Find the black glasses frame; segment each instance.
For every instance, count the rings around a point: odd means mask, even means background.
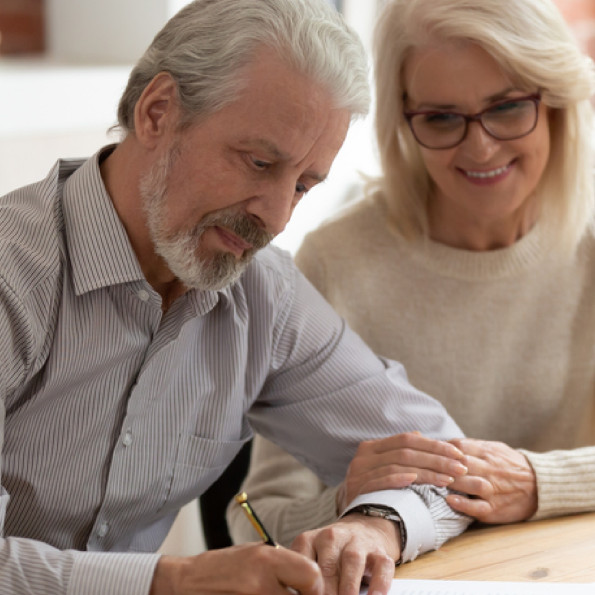
[[[429,149],[436,150],[450,149],[458,145],[464,141],[467,135],[470,122],[478,122],[486,133],[497,140],[514,140],[529,135],[535,128],[538,121],[539,112],[538,110],[541,99],[541,95],[537,93],[526,96],[509,98],[494,103],[483,110],[474,114],[465,114],[457,112],[444,110],[406,111],[402,112],[416,141],[421,145]],[[535,106],[535,121],[530,130],[516,136],[503,138],[499,137],[487,129],[482,119],[485,113],[501,105],[516,101],[532,101]],[[456,142],[447,146],[434,147],[426,144],[419,139],[416,134],[411,120],[418,115],[431,116],[445,114],[462,117],[465,125],[462,137]]]

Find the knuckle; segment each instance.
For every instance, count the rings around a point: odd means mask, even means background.
[[[296,550],[302,551],[307,547],[310,537],[309,531],[305,533],[302,533],[295,537],[292,543],[291,547]]]
[[[387,564],[393,565],[394,561],[385,551],[377,550],[369,553],[369,560],[373,563],[375,567],[378,565],[383,566]]]
[[[406,432],[402,434],[401,433],[400,438],[402,443],[406,446],[410,446],[414,441],[417,436],[417,434],[413,432]]]
[[[409,464],[413,461],[415,452],[412,449],[408,448],[405,448],[401,449],[399,458],[401,463],[405,464]]]
[[[356,567],[361,562],[363,558],[362,553],[354,549],[349,548],[344,550],[342,556],[342,564],[351,567]]]
[[[325,527],[321,529],[316,533],[316,537],[315,539],[316,543],[331,542],[331,543],[337,541],[341,532],[338,524],[334,524]]]
[[[254,548],[254,549],[256,559],[255,562],[258,563],[262,562],[267,564],[276,553],[276,549],[269,547],[263,547],[261,543]]]
[[[336,563],[328,559],[318,560],[318,564],[322,575],[325,578],[335,577],[338,576],[338,569]]]
[[[494,488],[490,482],[483,480],[477,480],[475,487],[475,492],[481,499],[487,500],[494,495]]]

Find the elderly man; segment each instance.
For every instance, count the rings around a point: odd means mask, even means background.
[[[387,506],[389,519],[352,512],[332,526],[304,534],[292,551],[255,544],[209,552],[188,559],[155,555],[180,506],[199,496],[218,476],[255,429],[297,456],[329,483],[340,482],[360,440],[419,428],[438,439],[459,436],[461,432],[438,403],[409,385],[401,365],[375,357],[302,277],[286,254],[266,244],[283,229],[301,196],[326,177],[352,118],[367,111],[366,61],[358,41],[324,0],[195,0],[169,21],[134,69],[118,109],[123,141],[102,149],[87,161],[60,160],[45,180],[7,195],[0,202],[0,387],[3,442],[0,505],[0,594],[96,594],[285,593],[289,586],[307,595],[325,592],[357,593],[362,577],[369,577],[371,592],[386,593],[396,560],[407,559],[465,528],[468,521],[447,507],[443,492],[409,488],[362,496],[359,502]]]

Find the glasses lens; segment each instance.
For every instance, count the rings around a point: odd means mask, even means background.
[[[444,148],[455,145],[462,140],[465,133],[465,118],[457,114],[445,112],[415,114],[410,119],[410,124],[413,132],[419,143],[429,148]]]
[[[530,99],[521,99],[502,102],[483,112],[481,118],[484,128],[493,136],[501,140],[513,139],[521,137],[532,131],[536,124],[538,112],[536,102]]]

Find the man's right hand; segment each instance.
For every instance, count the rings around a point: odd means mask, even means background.
[[[211,550],[196,556],[184,558],[164,556],[159,560],[154,575],[150,595],[202,595],[222,593],[236,593],[240,595],[288,595],[287,587],[291,587],[303,595],[324,595],[324,585],[320,569],[315,562],[296,552],[280,547],[273,547],[259,543],[236,546],[215,550]]]

